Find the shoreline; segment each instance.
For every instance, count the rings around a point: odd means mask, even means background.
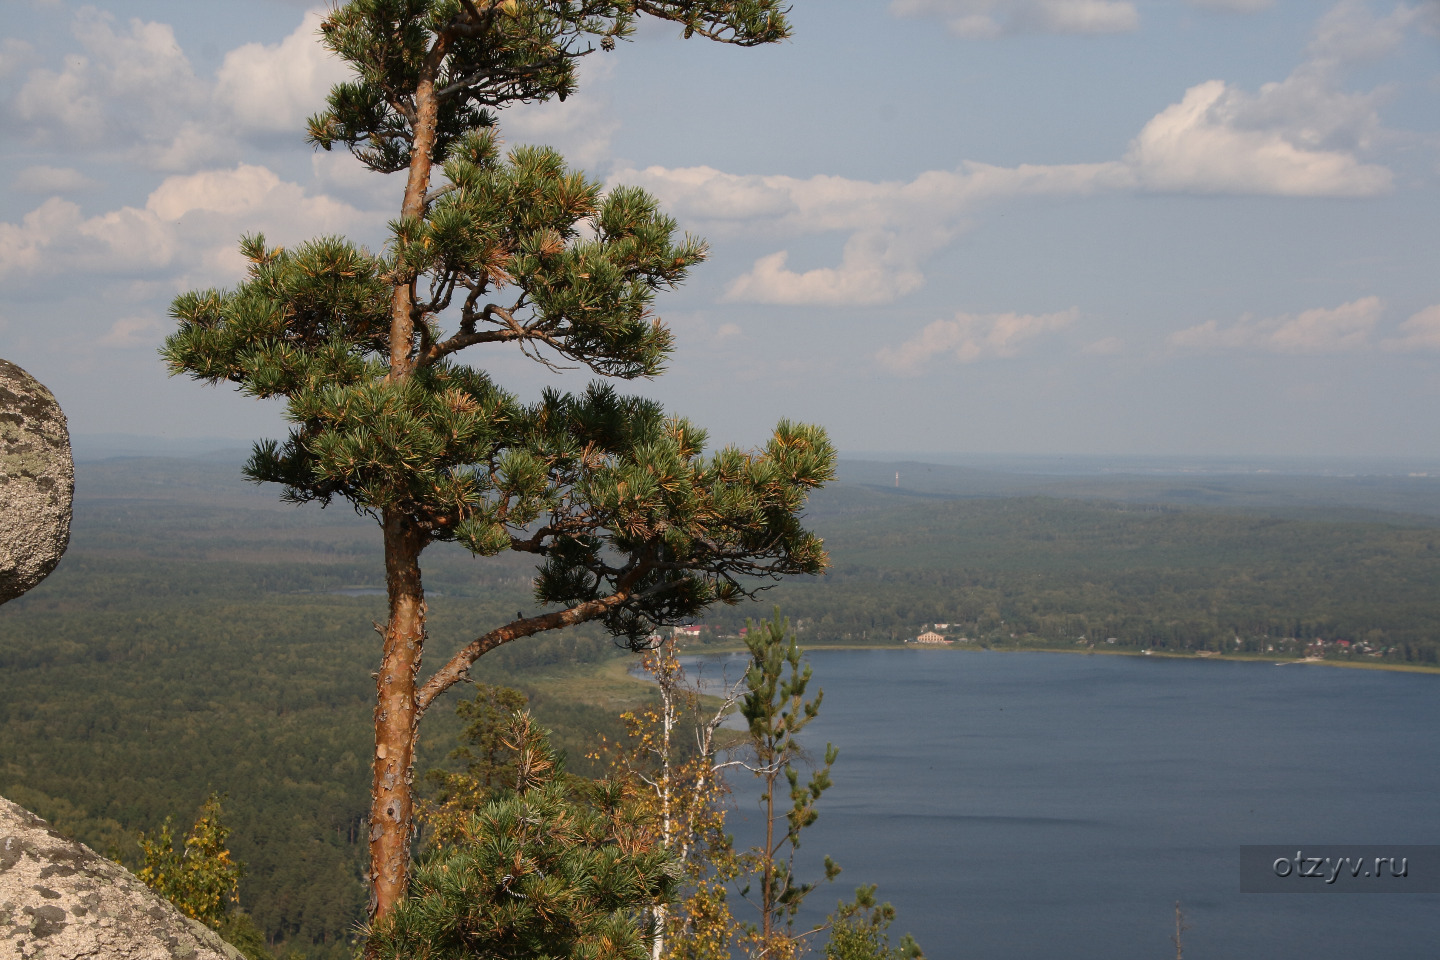
[[[1238,655],[1217,653],[1202,657],[1193,652],[1182,653],[1154,651],[1149,654],[1130,649],[1081,649],[1054,647],[982,647],[971,644],[947,646],[895,643],[850,643],[820,642],[808,644],[801,642],[802,651],[827,650],[922,650],[937,652],[988,653],[1053,653],[1073,655],[1090,655],[1144,657],[1187,660],[1198,660],[1240,663],[1269,663],[1277,665],[1301,664],[1363,670],[1440,675],[1440,665],[1435,666],[1412,663],[1395,663],[1277,657],[1260,655]],[[687,646],[680,648],[681,655],[697,656],[720,654],[745,653],[747,648],[742,644],[725,643],[701,647]]]

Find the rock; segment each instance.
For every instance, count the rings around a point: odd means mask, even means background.
[[[92,960],[245,960],[241,954],[210,929],[183,914],[121,866],[50,829],[43,819],[0,797],[0,960]]]
[[[21,368],[0,359],[0,604],[15,598],[36,585],[56,567],[68,544],[74,483],[73,465],[66,420],[53,395]]]

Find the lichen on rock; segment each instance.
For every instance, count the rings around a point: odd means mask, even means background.
[[[124,868],[51,829],[45,821],[0,796],[0,960],[193,960],[245,960],[240,953],[203,924],[187,917]]]
[[[74,474],[66,419],[51,392],[18,366],[0,359],[0,604],[14,598],[35,586],[56,567],[68,544],[74,484]]]

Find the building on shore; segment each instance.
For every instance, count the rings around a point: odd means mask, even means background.
[[[914,642],[922,644],[948,644],[954,642],[947,639],[942,635],[933,631],[926,631],[915,638]]]

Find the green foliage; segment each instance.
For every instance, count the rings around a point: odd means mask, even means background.
[[[238,908],[229,912],[215,929],[226,942],[237,949],[249,960],[274,960],[274,956],[270,950],[263,934],[255,924],[253,918],[246,912]]]
[[[564,99],[576,89],[575,61],[593,52],[592,37],[607,51],[632,34],[639,13],[681,23],[686,37],[697,34],[720,41],[745,46],[778,41],[790,33],[782,0],[475,0],[355,0],[333,11],[322,25],[323,43],[355,69],[355,79],[332,89],[327,109],[309,120],[309,140],[326,150],[343,143],[372,170],[392,173],[410,165],[416,121],[412,96],[430,58],[441,51],[434,87],[442,93],[432,160],[439,163],[451,154],[451,145],[471,131],[494,123],[489,109],[517,102]]]
[[[212,927],[218,927],[237,901],[241,866],[233,860],[227,845],[230,829],[223,824],[220,796],[212,793],[202,807],[180,850],[174,848],[169,817],[154,836],[140,835],[139,844],[143,852],[144,863],[137,875],[148,886],[177,906],[183,913]]]
[[[673,866],[666,851],[643,841],[650,828],[646,814],[623,784],[598,780],[581,785],[564,775],[558,758],[527,713],[511,714],[502,739],[515,757],[512,788],[470,812],[456,832],[416,863],[407,897],[368,932],[368,948],[381,960],[409,958],[573,958],[587,960],[640,960],[648,956],[651,936],[643,920],[647,906],[671,897]]]
[[[804,699],[813,670],[804,660],[794,632],[776,607],[770,621],[747,621],[746,643],[751,658],[739,711],[747,725],[746,747],[754,759],[745,765],[761,783],[760,803],[766,834],[764,844],[741,856],[740,869],[759,885],[757,905],[761,923],[749,926],[753,951],[771,957],[796,956],[804,941],[793,930],[794,920],[806,896],[816,887],[813,882],[797,883],[793,865],[803,831],[819,818],[814,804],[832,784],[829,773],[839,753],[832,743],[826,745],[823,764],[802,784],[797,766],[805,751],[797,735],[817,716],[824,692],[818,690],[812,700]],[[776,796],[782,775],[788,787],[790,806],[785,809]],[[825,859],[825,880],[832,880],[841,870],[827,855]],[[784,809],[782,829],[777,830],[780,809]],[[751,884],[747,884],[741,895],[748,895]]]
[[[641,709],[622,713],[626,735],[622,741],[605,737],[596,757],[607,759],[610,776],[630,788],[639,809],[648,812],[652,830],[643,840],[671,856],[679,893],[673,902],[656,902],[648,909],[657,933],[651,956],[668,960],[697,960],[727,956],[737,928],[725,901],[727,884],[739,871],[727,825],[724,799],[729,791],[721,774],[716,733],[733,709],[739,687],[726,691],[719,706],[703,701],[697,689],[688,685],[677,652],[677,639],[674,635],[657,641],[642,657],[642,667],[655,682],[659,699]]]
[[[456,711],[470,721],[452,758],[468,761],[466,772],[439,771],[447,802],[424,816],[435,830],[433,849],[412,878],[410,896],[390,918],[377,922],[370,944],[382,957],[573,956],[584,941],[598,958],[655,956],[674,960],[719,960],[738,948],[753,958],[799,957],[808,939],[828,926],[827,960],[924,960],[910,936],[891,949],[886,931],[895,917],[891,904],[875,904],[873,886],[858,888],[854,902],[840,904],[825,925],[796,935],[790,925],[810,885],[794,884],[791,871],[800,831],[815,821],[814,803],[826,787],[835,749],[827,747],[827,764],[802,789],[790,760],[799,755],[795,735],[818,713],[818,700],[804,701],[810,672],[777,609],[774,619],[752,632],[752,661],[742,713],[750,720],[755,765],[747,764],[773,792],[782,762],[792,799],[785,837],[738,859],[725,829],[724,785],[714,750],[713,732],[737,700],[738,687],[713,715],[697,716],[698,699],[685,687],[673,640],[648,651],[643,664],[659,685],[660,703],[626,715],[627,740],[604,743],[610,777],[595,781],[564,777],[544,738],[523,711],[525,697],[513,689],[483,686]],[[553,835],[556,810],[565,803],[605,813],[611,856],[660,865],[649,887],[633,885],[646,871],[631,864],[629,891],[618,900],[625,923],[599,930],[595,905],[578,894],[615,873],[607,864],[569,871],[555,858],[529,855],[530,838]],[[760,876],[774,925],[736,924],[725,895],[725,884],[747,871]],[[676,750],[683,726],[696,721],[693,755]],[[525,876],[545,879],[539,895],[520,887]],[[589,854],[593,834],[569,840]],[[539,799],[539,807],[517,808],[517,801]],[[840,872],[827,858],[827,877]],[[774,803],[765,806],[773,824]]]
[[[449,754],[449,759],[462,761],[465,767],[459,773],[440,768],[428,771],[424,779],[437,787],[435,802],[439,808],[473,809],[485,799],[506,788],[513,789],[517,777],[516,751],[506,743],[504,730],[510,718],[528,707],[528,698],[521,692],[510,687],[481,683],[476,685],[473,699],[460,701],[456,706],[457,717],[469,721],[461,735],[462,744]]]
[[[281,483],[288,501],[329,503],[338,495],[364,511],[396,510],[418,521],[428,540],[452,540],[483,556],[514,548],[546,557],[535,593],[543,603],[577,604],[625,589],[630,597],[605,614],[612,632],[632,638],[743,594],[737,576],[819,572],[826,560],[821,543],[794,518],[809,491],[833,477],[833,451],[822,429],[782,422],[760,456],[728,448],[707,459],[701,455],[706,435],[685,420],[667,418],[657,403],[621,396],[598,382],[579,397],[548,390],[541,402],[525,407],[475,369],[437,361],[398,381],[388,377],[387,284],[380,279],[401,267],[330,238],[289,251],[271,249],[257,236],[241,245],[251,264],[249,279],[234,291],[185,294],[173,306],[180,326],[162,351],[171,370],[211,382],[232,381],[256,397],[284,396],[294,429],[286,444],[260,443],[245,471],[251,479]],[[671,344],[668,332],[647,317],[656,285],[677,282],[702,253],[698,244],[669,245],[674,225],[639,191],[616,189],[597,207],[599,186],[565,170],[548,150],[518,150],[499,163],[487,133],[466,138],[447,170],[460,187],[440,199],[424,222],[397,226],[397,256],[413,271],[435,270],[435,298],[447,301],[457,284],[472,287],[453,345],[486,340],[476,325],[498,324],[495,339],[506,340],[522,307],[531,311],[524,334],[612,376],[652,375]],[[491,282],[521,288],[510,310],[475,307]],[[580,217],[587,217],[596,238],[578,241]],[[422,339],[439,352],[438,333],[427,327]],[[610,549],[632,558],[620,567],[609,562]]]
[[[363,862],[376,651],[369,621],[384,616],[384,596],[342,596],[331,592],[356,584],[384,591],[374,525],[346,510],[298,510],[278,504],[236,477],[233,462],[123,460],[78,465],[82,485],[67,561],[36,591],[5,606],[0,619],[0,729],[0,793],[35,811],[61,829],[138,870],[136,830],[156,831],[172,811],[191,809],[213,790],[224,794],[230,851],[247,869],[240,882],[241,902],[277,954],[303,954],[309,960],[352,960],[354,928],[364,917]],[[498,649],[483,659],[476,677],[522,688],[576,773],[593,772],[585,756],[595,730],[620,735],[619,709],[575,675],[620,655],[602,629],[586,627]],[[475,620],[496,620],[528,605],[531,572],[517,557],[479,566],[458,546],[436,547],[431,566],[446,602],[430,622],[432,650],[441,658],[468,640]],[[433,766],[447,754],[460,727],[447,704],[432,713],[419,762]]]
[[[828,919],[830,931],[825,948],[825,960],[923,960],[923,953],[918,945],[909,934],[905,934],[898,946],[891,947],[887,932],[896,914],[889,902],[877,904],[875,900],[876,885],[858,887],[852,902],[840,902]]]
[[[502,156],[487,107],[565,95],[574,87],[573,64],[595,36],[607,45],[630,34],[638,14],[676,21],[690,34],[742,45],[771,42],[789,33],[779,0],[485,0],[356,0],[332,12],[321,29],[325,43],[356,69],[355,81],[335,87],[328,110],[311,121],[311,138],[325,149],[343,142],[375,170],[392,171],[409,165],[427,103],[437,107],[432,160],[442,165],[446,183],[407,204],[382,255],[334,238],[317,239],[287,252],[248,236],[241,245],[250,273],[236,290],[187,292],[171,308],[179,327],[161,350],[169,371],[214,384],[229,381],[254,398],[284,397],[292,431],[287,441],[259,443],[245,473],[253,480],[280,483],[291,502],[348,500],[360,511],[400,518],[417,545],[451,540],[484,557],[514,548],[543,558],[536,594],[541,603],[574,606],[611,596],[603,620],[613,634],[638,642],[655,624],[674,623],[746,594],[745,578],[819,572],[826,563],[821,543],[794,519],[807,494],[833,477],[833,451],[822,429],[781,422],[763,453],[727,449],[705,458],[705,433],[650,401],[621,397],[599,382],[578,396],[549,390],[537,404],[523,405],[479,370],[455,362],[460,351],[479,344],[512,344],[540,363],[581,363],[600,375],[625,379],[658,375],[674,343],[651,309],[657,290],[679,284],[706,253],[701,240],[676,237],[676,223],[642,190],[620,185],[606,192],[547,148],[517,147]]]
[[[1440,653],[1440,613],[1432,600],[1440,588],[1440,534],[1427,518],[1373,512],[1364,519],[1336,519],[1331,510],[1226,512],[1169,505],[1137,505],[1031,497],[924,501],[878,496],[860,499],[855,488],[839,487],[814,501],[810,521],[823,532],[835,565],[821,581],[780,585],[773,594],[800,623],[807,642],[894,642],[916,635],[925,623],[949,622],[949,633],[994,645],[1031,644],[1076,646],[1076,640],[1117,639],[1116,646],[1182,652],[1233,645],[1238,635],[1242,652],[1299,655],[1313,638],[1366,640],[1379,656],[1326,648],[1326,657],[1435,664]],[[717,609],[707,621],[733,635],[744,622],[737,613]]]
[[[51,579],[0,611],[0,729],[0,791],[106,855],[133,857],[135,830],[156,831],[166,816],[221,791],[234,856],[246,864],[240,899],[276,952],[301,951],[311,960],[350,960],[352,930],[363,916],[362,864],[375,652],[368,622],[384,616],[383,596],[339,596],[331,592],[354,585],[384,591],[375,526],[345,510],[294,510],[238,479],[231,461],[129,459],[77,463],[78,492],[70,552]],[[835,558],[835,571],[811,585],[776,587],[807,645],[911,634],[924,621],[983,622],[991,638],[1022,617],[1078,633],[1183,646],[1246,624],[1284,626],[1328,637],[1382,630],[1396,650],[1375,663],[1434,657],[1440,629],[1433,598],[1440,590],[1440,535],[1433,524],[1389,514],[1392,523],[1336,521],[1318,512],[1291,517],[1034,498],[902,502],[839,484],[815,496],[809,516]],[[522,689],[574,774],[601,774],[586,758],[596,730],[615,741],[626,733],[614,714],[636,706],[597,698],[591,670],[616,655],[601,629],[585,628],[496,649],[477,664],[477,679]],[[428,556],[431,583],[445,595],[430,623],[429,655],[443,657],[469,639],[470,625],[529,609],[532,570],[519,554],[478,565],[456,545],[437,545]],[[421,769],[441,763],[466,722],[447,708],[432,710],[419,754]],[[712,888],[709,907],[741,902]],[[707,623],[724,623],[728,609],[714,609]]]
[[[327,237],[286,252],[253,235],[240,244],[251,269],[237,290],[184,293],[172,303],[178,329],[160,351],[171,371],[213,384],[229,381],[254,398],[284,397],[290,438],[257,444],[245,475],[282,485],[287,501],[328,505],[338,496],[382,523],[389,609],[378,699],[370,826],[372,915],[388,914],[403,895],[414,827],[411,765],[420,718],[439,694],[466,678],[477,657],[516,638],[595,620],[636,648],[653,627],[693,617],[717,601],[732,602],[756,589],[753,578],[820,572],[827,563],[821,543],[795,519],[808,493],[833,477],[834,453],[823,430],[781,422],[763,453],[728,449],[704,458],[705,433],[648,401],[619,397],[608,383],[592,383],[581,397],[548,390],[539,404],[523,405],[457,356],[474,345],[508,344],[553,369],[558,361],[584,365],[599,375],[627,379],[658,375],[672,347],[671,333],[649,311],[659,288],[676,286],[706,254],[703,241],[676,237],[676,225],[643,190],[618,186],[605,192],[547,148],[516,147],[502,158],[488,108],[569,95],[591,37],[610,50],[641,14],[682,23],[685,32],[743,46],[776,41],[789,32],[780,0],[481,0],[355,0],[331,10],[321,25],[322,41],[354,71],[309,125],[310,142],[326,150],[342,142],[368,167],[384,174],[409,168],[398,214],[381,255]],[[420,555],[436,541],[458,543],[480,557],[515,549],[541,558],[534,599],[563,610],[500,621],[416,688],[427,614]],[[430,189],[440,164],[447,182]]]

